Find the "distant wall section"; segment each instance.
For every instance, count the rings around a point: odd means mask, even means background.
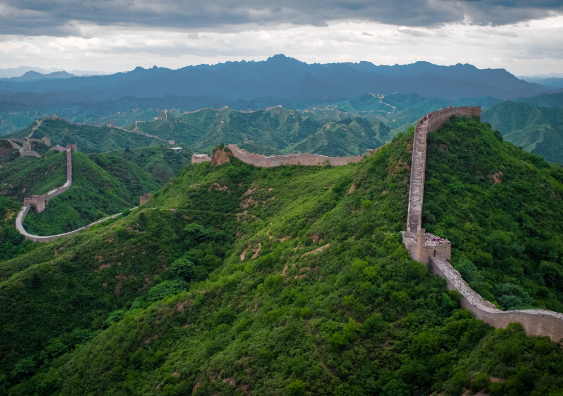
[[[282,165],[294,165],[317,166],[321,166],[328,163],[333,166],[346,165],[352,163],[360,162],[363,157],[363,155],[348,157],[331,157],[315,154],[297,154],[279,155],[267,156],[259,154],[250,153],[243,149],[240,149],[235,143],[227,146],[234,156],[245,163],[260,167],[274,167]]]

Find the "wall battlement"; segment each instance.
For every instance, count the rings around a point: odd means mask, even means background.
[[[412,156],[408,214],[407,219],[407,232],[402,232],[403,242],[412,259],[431,265],[431,271],[446,280],[448,289],[461,292],[461,305],[470,311],[478,318],[496,328],[506,328],[509,323],[516,322],[521,323],[528,336],[549,336],[552,341],[557,342],[563,338],[563,314],[540,309],[502,311],[476,293],[462,278],[459,272],[454,269],[448,261],[451,256],[451,243],[447,241],[441,244],[428,243],[427,238],[436,238],[421,228],[421,219],[424,195],[427,142],[427,134],[440,128],[444,122],[453,115],[460,116],[480,116],[481,111],[480,107],[449,107],[429,114],[419,120],[415,127]]]
[[[211,157],[208,156],[210,155],[204,154],[194,154],[196,153],[192,154],[191,161],[192,164],[196,163],[200,163],[207,162],[211,161]]]
[[[231,144],[227,146],[233,156],[245,163],[260,167],[273,167],[286,165],[322,166],[326,164],[337,166],[360,162],[365,155],[369,155],[369,153],[350,157],[332,157],[316,154],[301,153],[295,154],[264,156],[266,155],[252,153],[240,148],[235,144]],[[210,161],[213,162],[213,158],[206,154],[192,154],[192,164],[197,163],[201,163]],[[378,149],[368,150],[372,153]]]
[[[284,165],[294,165],[317,166],[321,166],[327,163],[333,166],[347,165],[347,164],[360,162],[363,157],[363,155],[348,157],[331,157],[315,154],[297,154],[279,155],[267,156],[259,154],[250,153],[243,149],[241,149],[235,144],[230,144],[228,147],[234,156],[245,163],[260,167],[272,167]]]
[[[76,152],[77,148],[76,144],[67,144],[66,148],[62,151],[66,151],[67,163],[67,179],[64,185],[54,189],[40,196],[34,195],[28,198],[24,198],[24,204],[17,216],[15,224],[17,229],[25,238],[34,242],[50,242],[62,237],[74,235],[95,225],[121,215],[121,213],[116,214],[67,233],[47,236],[41,236],[30,234],[26,231],[23,225],[25,219],[32,205],[35,205],[38,213],[40,213],[45,210],[45,206],[50,199],[68,190],[72,185],[72,152]],[[141,201],[144,197],[148,200],[152,194],[148,193],[140,197]]]

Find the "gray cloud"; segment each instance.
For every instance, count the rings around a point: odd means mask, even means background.
[[[258,0],[216,0],[212,1],[186,0],[56,0],[47,2],[43,0],[0,0],[0,34],[33,36],[40,35],[85,37],[81,27],[90,24],[108,26],[141,27],[175,30],[201,30],[208,29],[235,30],[273,26],[285,24],[323,26],[332,21],[347,19],[377,22],[394,25],[418,27],[437,27],[449,23],[463,22],[475,25],[502,25],[544,18],[554,14],[563,14],[563,2],[559,0],[467,0],[403,0],[399,1],[381,0],[311,0],[307,1],[297,0],[262,1]]]

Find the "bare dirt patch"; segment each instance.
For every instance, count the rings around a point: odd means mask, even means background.
[[[355,184],[352,184],[348,192],[348,194],[351,194],[355,189]]]
[[[94,272],[98,272],[102,270],[103,269],[112,267],[111,266],[111,264],[104,264],[100,265],[97,269],[98,270],[94,270]]]
[[[498,184],[501,184],[500,176],[504,175],[502,171],[499,171],[489,176],[493,179],[493,183],[494,185]]]
[[[223,149],[218,148],[214,150],[211,160],[211,163],[217,165],[221,165],[227,162],[230,162],[229,153],[224,149]]]
[[[305,253],[300,257],[304,258],[302,257],[312,254],[316,254],[322,251],[326,248],[330,246],[330,244],[326,244],[326,245],[320,247],[312,251]]]
[[[228,191],[228,186],[221,186],[221,185],[217,183],[213,183],[213,184],[209,186],[208,191],[212,191],[212,189],[215,190],[219,190],[224,191],[224,190]]]
[[[253,253],[252,259],[253,259],[257,258],[261,249],[261,243],[259,243],[257,248],[254,251],[254,255]]]

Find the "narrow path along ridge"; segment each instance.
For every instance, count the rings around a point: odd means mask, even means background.
[[[41,236],[30,234],[26,231],[23,225],[24,221],[32,206],[35,206],[38,213],[44,211],[49,200],[58,195],[68,190],[72,185],[72,152],[76,152],[76,145],[68,144],[66,148],[67,168],[67,176],[66,181],[63,186],[54,189],[41,196],[35,195],[24,199],[24,204],[17,216],[15,222],[16,228],[25,238],[34,242],[50,242],[59,238],[76,234],[95,225],[120,215],[121,213],[116,214],[100,220],[75,230],[61,234],[46,236]]]
[[[431,265],[432,272],[445,279],[449,290],[457,290],[461,295],[461,305],[473,313],[476,317],[496,328],[506,328],[508,324],[516,322],[521,323],[526,333],[531,336],[548,336],[552,341],[557,342],[563,338],[563,314],[556,312],[540,309],[502,311],[493,304],[485,300],[465,282],[458,271],[453,268],[449,261],[451,257],[451,243],[426,232],[421,227],[422,210],[424,199],[424,189],[427,147],[427,134],[441,128],[443,123],[453,115],[460,116],[480,116],[481,111],[480,107],[449,107],[428,114],[420,119],[415,127],[412,156],[407,223],[407,231],[402,233],[404,243],[411,257],[415,260]]]

